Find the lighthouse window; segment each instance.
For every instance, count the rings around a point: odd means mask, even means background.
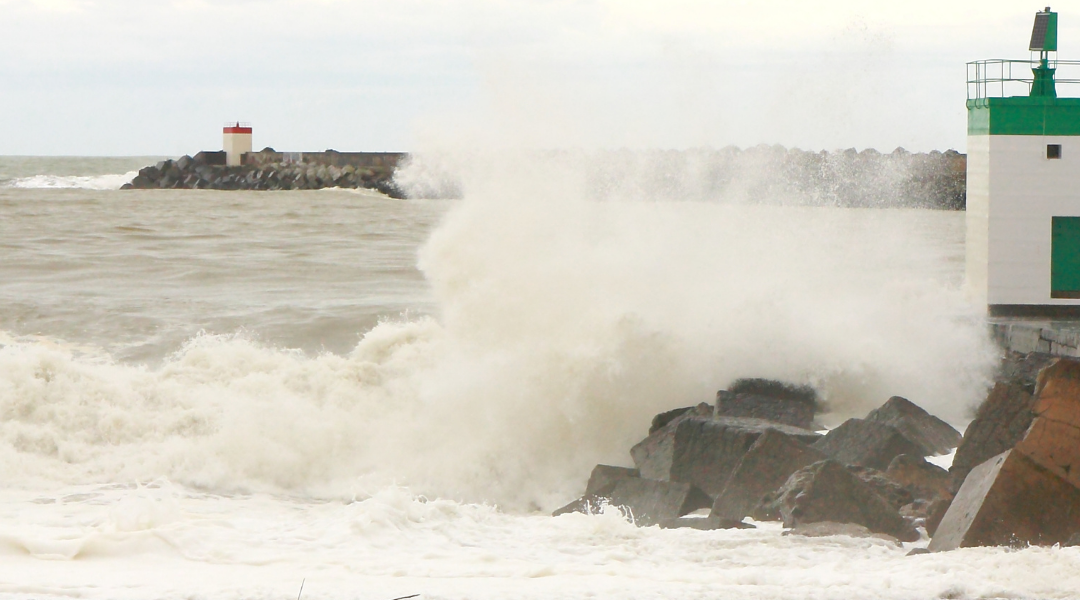
[[[1062,148],[1060,144],[1048,144],[1046,152],[1047,159],[1061,159],[1061,148]]]

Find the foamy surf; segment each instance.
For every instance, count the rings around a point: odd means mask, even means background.
[[[0,184],[7,187],[25,189],[75,189],[98,190],[119,190],[124,184],[130,183],[139,171],[132,171],[127,173],[86,176],[36,175],[27,177],[16,178]]]

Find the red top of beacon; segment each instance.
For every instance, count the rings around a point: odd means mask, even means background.
[[[252,134],[252,126],[248,123],[232,122],[225,125],[223,129],[223,133],[230,134]]]

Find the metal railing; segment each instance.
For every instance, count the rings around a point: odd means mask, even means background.
[[[233,121],[229,121],[224,123],[224,127],[242,127],[251,128],[253,123],[249,122]]]
[[[1035,79],[1032,69],[1039,66],[1039,60],[1022,60],[993,59],[972,61],[967,64],[967,100],[978,100],[984,98],[1004,98],[1010,96],[1027,96],[1031,91],[1031,84]],[[1050,60],[1047,65],[1052,69],[1056,69],[1054,78],[1059,96],[1070,96],[1069,91],[1080,94],[1080,88],[1062,88],[1061,85],[1080,84],[1080,61],[1072,60]]]

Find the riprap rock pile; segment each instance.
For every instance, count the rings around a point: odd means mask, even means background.
[[[363,188],[375,190],[394,198],[405,198],[404,193],[393,183],[393,169],[328,164],[251,161],[245,165],[229,166],[224,165],[224,152],[200,152],[193,157],[185,156],[175,160],[167,160],[141,169],[136,177],[121,189],[202,189],[225,190],[310,190],[336,187],[341,188]]]

